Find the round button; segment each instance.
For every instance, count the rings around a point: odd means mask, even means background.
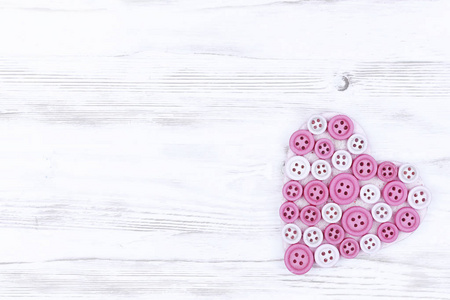
[[[407,189],[405,185],[401,182],[399,181],[392,181],[388,183],[387,183],[383,189],[382,194],[385,201],[390,205],[394,206],[399,205],[405,202],[407,197]]]
[[[330,191],[330,195],[333,201],[339,204],[343,205],[348,204],[354,201],[358,196],[360,190],[359,185],[357,179],[353,175],[346,173],[341,173],[333,178],[329,186]]]
[[[281,219],[285,222],[288,223],[292,223],[299,218],[299,211],[298,207],[295,203],[287,201],[282,204],[279,211]]]
[[[364,153],[366,150],[368,146],[368,141],[366,137],[360,134],[354,134],[348,139],[347,143],[347,147],[350,153],[358,155]]]
[[[322,243],[323,239],[323,235],[321,230],[319,228],[315,227],[308,227],[304,232],[303,236],[303,240],[308,247],[314,248],[318,246]]]
[[[316,160],[312,165],[311,169],[311,173],[316,179],[320,180],[324,180],[328,179],[331,175],[332,172],[330,164],[327,161],[323,160]]]
[[[404,207],[397,211],[397,212],[395,216],[395,223],[399,230],[405,232],[411,232],[417,229],[420,223],[420,218],[417,212],[412,208],[408,207]]]
[[[349,258],[347,259],[355,258],[358,254],[360,250],[360,247],[358,243],[355,239],[351,238],[345,238],[347,239],[343,240],[339,247],[340,253],[344,258]]]
[[[329,194],[327,186],[322,182],[318,180],[314,180],[307,183],[304,189],[304,196],[307,202],[313,205],[319,205],[324,203],[327,201]]]
[[[335,245],[340,243],[344,238],[345,236],[345,232],[343,228],[340,225],[336,224],[330,224],[325,228],[324,232],[324,236],[325,240],[331,244]]]
[[[290,148],[295,154],[299,155],[303,155],[308,153],[312,151],[314,147],[314,139],[312,135],[309,131],[305,130],[298,130],[291,135],[289,143]]]
[[[376,203],[372,208],[371,212],[373,217],[375,221],[382,223],[389,221],[392,216],[392,208],[388,205],[385,203]]]
[[[317,207],[310,205],[303,208],[300,213],[300,220],[305,224],[309,226],[313,226],[317,224],[320,220],[321,219],[321,215],[320,211]]]
[[[324,244],[317,248],[314,254],[315,262],[321,267],[330,267],[335,266],[339,259],[339,252],[337,248],[335,246],[327,244]]]
[[[353,134],[354,126],[353,122],[348,116],[342,115],[337,115],[332,118],[329,122],[328,129],[328,131],[331,136],[332,137],[337,140],[343,140],[348,138]]]
[[[388,161],[384,161],[386,162],[382,162],[378,167],[378,171],[377,174],[380,179],[386,182],[388,182],[394,180],[397,174],[397,166],[393,163]]]
[[[303,190],[302,186],[301,185],[298,181],[294,181],[292,180],[284,184],[282,191],[284,198],[289,201],[294,201],[298,200],[302,196]]]
[[[380,225],[377,230],[377,234],[380,240],[384,242],[389,243],[393,242],[398,238],[399,232],[398,228],[393,223],[389,222]]]
[[[370,212],[363,208],[358,206],[356,206],[348,209],[344,212],[342,220],[342,225],[345,231],[350,234],[356,236],[362,236],[367,233],[371,229],[373,222],[372,216],[371,216]]]
[[[376,175],[377,171],[377,164],[375,160],[372,156],[366,154],[362,154],[357,157],[353,162],[352,169],[354,176],[360,180],[368,180],[372,178]]]
[[[414,166],[410,164],[404,164],[399,167],[398,175],[400,180],[405,183],[411,183],[417,180],[419,176],[419,174],[418,169]]]
[[[338,205],[334,203],[328,203],[322,207],[322,217],[326,222],[331,223],[336,223],[341,219],[342,215],[342,210],[339,205]]]
[[[333,167],[337,169],[338,170],[343,171],[348,170],[351,166],[352,162],[352,158],[349,152],[348,152],[344,150],[339,150],[334,153],[332,157],[332,161]]]
[[[302,234],[300,229],[297,225],[293,224],[287,224],[283,227],[282,231],[282,235],[283,239],[286,243],[293,244],[298,243],[300,240],[302,236]]]
[[[431,193],[428,188],[427,188],[423,186],[417,186],[415,187],[409,191],[408,198],[408,204],[415,209],[422,209],[428,207],[431,201]]]
[[[314,150],[315,150],[315,154],[321,159],[327,159],[331,157],[333,155],[334,151],[334,146],[330,139],[324,138],[317,140],[316,142]]]
[[[379,188],[373,184],[367,184],[360,188],[360,197],[365,203],[372,204],[377,202],[380,198],[381,193]]]
[[[298,244],[293,245],[289,246],[285,253],[284,260],[286,266],[289,271],[297,275],[301,275],[306,273],[312,268],[314,260],[312,251],[304,245]]]
[[[368,234],[364,236],[363,236],[360,241],[360,246],[362,251],[369,254],[372,254],[378,251],[381,247],[381,242],[379,238],[376,235],[372,234]]]
[[[285,166],[286,176],[294,180],[301,180],[307,177],[310,171],[310,164],[307,159],[301,156],[293,156],[286,162]]]
[[[324,133],[327,127],[327,122],[325,118],[319,115],[312,115],[314,116],[310,117],[307,123],[307,127],[308,129],[311,133],[316,135]]]

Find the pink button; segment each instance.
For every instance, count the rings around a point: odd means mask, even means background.
[[[300,213],[300,220],[305,224],[309,226],[313,226],[317,224],[320,220],[321,218],[321,214],[320,210],[317,207],[310,205],[303,208]]]
[[[330,139],[324,138],[323,138],[316,141],[316,142],[314,150],[316,155],[321,159],[327,159],[331,157],[333,155],[334,151],[334,146]]]
[[[302,186],[301,185],[298,181],[291,180],[284,185],[282,191],[284,198],[289,201],[294,201],[298,200],[302,196],[303,190]]]
[[[400,231],[407,232],[411,232],[417,229],[420,223],[420,218],[417,212],[417,211],[410,207],[404,207],[397,211],[397,212],[395,216],[395,223]]]
[[[405,202],[407,198],[407,189],[405,185],[400,181],[392,181],[388,183],[387,183],[383,189],[382,194],[385,201],[387,203],[392,206],[400,205],[401,204]]]
[[[348,259],[355,258],[358,254],[360,250],[360,248],[359,244],[355,239],[351,238],[345,238],[340,245],[339,249],[341,256]]]
[[[299,215],[299,211],[298,207],[295,203],[288,201],[282,204],[279,211],[281,219],[285,222],[287,223],[291,223],[298,219]]]
[[[381,241],[388,243],[394,242],[398,237],[399,233],[399,231],[396,225],[390,222],[385,222],[387,223],[383,223],[378,227],[377,232],[377,234]]]
[[[386,182],[388,182],[394,180],[398,171],[397,168],[397,166],[393,163],[388,161],[384,161],[386,162],[382,162],[378,167],[378,171],[377,174],[380,179]]]
[[[354,129],[354,125],[351,119],[348,117],[344,115],[337,115],[330,120],[328,124],[328,130],[330,135],[335,139],[339,140],[343,140],[349,138],[353,133]]]
[[[326,240],[327,241],[331,244],[335,245],[340,243],[344,238],[345,236],[345,232],[343,228],[339,225],[337,224],[330,224],[325,228],[324,232],[324,236]]]
[[[299,130],[295,132],[294,132],[290,138],[289,144],[290,148],[295,154],[299,155],[303,155],[308,153],[312,151],[314,147],[314,141],[315,143],[313,136],[309,131],[305,130]]]
[[[360,155],[353,161],[352,170],[355,177],[361,180],[368,180],[372,178],[376,175],[377,171],[377,164],[375,160],[372,156],[365,154],[361,154],[363,155]]]
[[[312,251],[306,246],[301,244],[294,244],[289,246],[285,253],[284,260],[286,266],[289,271],[297,275],[302,275],[309,271],[312,267],[314,260]]]
[[[339,204],[343,205],[348,204],[354,201],[358,196],[360,188],[357,179],[353,175],[346,173],[341,173],[333,178],[329,186],[330,190],[330,195],[333,201]]]
[[[322,182],[318,180],[315,180],[311,181],[307,184],[306,185],[304,189],[304,196],[308,203],[312,204],[313,205],[318,205],[322,204],[327,201],[329,194],[327,186]]]
[[[342,220],[342,225],[345,231],[352,235],[357,236],[362,236],[367,233],[368,233],[371,228],[373,223],[373,219],[371,213],[364,208],[355,206],[350,208],[344,212]]]

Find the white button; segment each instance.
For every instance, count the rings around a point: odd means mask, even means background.
[[[388,204],[384,203],[376,203],[372,208],[371,212],[374,219],[376,221],[381,223],[389,221],[392,216],[393,211],[392,210],[392,209]]]
[[[349,152],[348,152],[344,150],[338,150],[333,154],[332,159],[332,163],[335,168],[341,171],[342,171],[346,170],[350,168],[352,163],[352,158]]]
[[[325,118],[319,115],[312,115],[314,116],[310,117],[307,123],[307,127],[309,131],[313,134],[317,134],[315,135],[321,134],[326,131],[327,126],[327,122]]]
[[[347,143],[347,147],[350,153],[355,154],[362,154],[366,150],[368,145],[368,141],[366,137],[362,135],[358,134],[354,134],[348,139]]]
[[[415,209],[422,209],[428,207],[431,201],[431,193],[429,189],[423,186],[417,186],[410,190],[408,196],[408,204]]]
[[[325,205],[324,205],[322,209],[322,217],[326,222],[331,223],[336,223],[341,219],[342,215],[342,210],[339,205],[338,205],[334,203],[329,203]]]
[[[334,266],[338,262],[340,255],[338,250],[335,246],[328,244],[323,244],[317,248],[314,254],[315,262],[321,267],[330,267]]]
[[[289,243],[290,244],[294,244],[299,242],[302,236],[301,230],[297,225],[293,224],[287,224],[283,227],[282,232],[282,236],[285,242]]]
[[[379,188],[376,186],[372,184],[365,184],[360,190],[360,197],[365,203],[372,204],[377,202],[380,198],[381,193]]]
[[[309,227],[304,231],[303,236],[303,240],[307,246],[311,247],[313,248],[318,246],[322,243],[323,239],[323,234],[321,230],[319,228],[315,227]]]
[[[381,247],[381,242],[379,238],[376,235],[372,234],[366,234],[361,238],[360,243],[361,250],[365,252],[365,253],[372,254],[378,251]]]
[[[330,164],[327,161],[323,160],[317,160],[312,164],[311,173],[316,179],[321,180],[325,180],[330,177],[332,172]]]
[[[400,166],[398,176],[401,181],[405,183],[411,183],[417,180],[419,175],[418,169],[414,166],[410,164],[404,164]]]
[[[307,177],[310,171],[310,164],[307,159],[301,156],[293,156],[287,161],[285,165],[286,175],[290,178],[294,180],[299,180],[303,179]]]

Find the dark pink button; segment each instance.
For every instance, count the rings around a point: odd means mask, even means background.
[[[299,130],[295,132],[294,132],[290,138],[289,144],[290,148],[295,154],[299,155],[303,155],[308,153],[312,151],[314,147],[314,141],[315,143],[313,136],[309,131],[305,130]]]
[[[348,204],[354,201],[358,197],[360,188],[357,179],[353,175],[346,173],[341,173],[333,178],[331,182],[329,187],[330,191],[330,195],[333,201],[339,204],[343,205]]]
[[[302,244],[294,244],[289,246],[285,253],[284,260],[286,266],[289,271],[297,275],[302,275],[309,271],[312,267],[314,260],[312,251],[306,246]]]
[[[397,211],[396,215],[395,216],[395,223],[399,230],[405,232],[411,232],[417,229],[420,223],[420,219],[419,215],[416,210],[410,207],[404,207]]]
[[[340,243],[344,238],[345,236],[345,232],[343,228],[339,225],[337,224],[330,224],[325,228],[324,232],[324,236],[326,240],[327,241],[331,244],[335,245]]]
[[[349,138],[353,133],[354,129],[354,125],[351,119],[348,117],[344,115],[337,115],[330,120],[328,124],[328,131],[331,136],[335,139],[339,140],[343,140]]]
[[[387,182],[394,180],[398,171],[397,166],[393,163],[388,161],[384,161],[386,162],[382,162],[378,167],[378,171],[377,174],[380,179]]]
[[[317,207],[311,205],[304,207],[300,212],[300,220],[305,224],[309,226],[313,226],[317,224],[320,220],[321,219],[321,215],[320,211]]]
[[[375,160],[372,156],[366,154],[362,154],[357,157],[353,162],[352,166],[352,170],[355,177],[361,180],[368,180],[372,178],[376,175],[377,171],[377,164]]]
[[[407,189],[405,185],[400,181],[392,181],[388,183],[387,183],[383,189],[382,194],[384,199],[387,204],[394,206],[399,205],[405,202],[407,198]]]
[[[342,257],[347,258],[349,259],[354,258],[359,254],[360,248],[359,244],[355,239],[351,238],[345,238],[340,245],[339,250]]]
[[[289,201],[294,201],[298,200],[302,196],[303,190],[302,186],[301,185],[298,181],[291,180],[284,185],[282,191],[284,198]]]
[[[316,141],[314,150],[316,155],[321,159],[325,159],[329,158],[333,155],[334,151],[334,146],[330,139],[324,138],[323,138]]]
[[[398,237],[399,231],[396,225],[390,222],[385,222],[387,223],[383,223],[378,227],[377,232],[377,234],[381,241],[388,243],[394,242]]]
[[[329,194],[327,186],[322,182],[318,180],[313,180],[306,184],[305,188],[304,189],[304,196],[308,203],[312,204],[313,205],[319,205],[324,203],[327,201]]]
[[[344,212],[342,219],[342,225],[345,231],[350,234],[356,236],[362,236],[369,232],[371,228],[373,223],[373,219],[371,213],[365,209],[361,207],[356,206],[348,209]]]
[[[299,210],[297,205],[293,202],[287,201],[282,204],[279,211],[281,219],[285,222],[287,223],[291,223],[298,219],[299,215]]]

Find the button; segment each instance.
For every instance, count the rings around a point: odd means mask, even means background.
[[[417,229],[420,223],[420,218],[417,212],[412,208],[408,207],[404,207],[397,211],[397,212],[395,216],[395,223],[399,230],[405,232],[411,232]]]
[[[327,244],[324,244],[317,248],[314,254],[315,262],[321,267],[330,267],[335,266],[339,259],[339,252],[337,248],[335,246]]]
[[[390,205],[394,206],[399,205],[405,202],[407,197],[407,189],[405,185],[401,182],[399,181],[394,181],[387,183],[383,189],[382,194],[385,201]]]
[[[392,208],[388,205],[385,203],[376,203],[372,208],[371,212],[374,219],[376,221],[381,223],[386,222],[390,220],[392,216]]]
[[[364,236],[363,236],[360,241],[360,246],[362,251],[369,254],[372,254],[378,251],[381,247],[381,242],[379,238],[376,235],[372,234],[368,234]]]
[[[331,175],[332,172],[330,164],[327,161],[323,160],[317,160],[312,164],[311,169],[311,173],[316,179],[320,180],[324,180],[328,179]]]
[[[309,131],[305,130],[298,130],[291,135],[289,143],[290,148],[295,154],[299,155],[303,155],[308,153],[312,151],[314,147],[314,139],[312,135]]]
[[[329,203],[325,205],[324,205],[322,209],[322,217],[326,222],[331,223],[335,223],[339,221],[341,219],[342,215],[342,210],[339,205],[338,205],[334,203]]]
[[[333,155],[334,151],[334,146],[330,139],[324,138],[317,141],[316,141],[314,150],[316,155],[321,159],[327,159],[331,157]]]
[[[415,187],[409,191],[408,198],[408,204],[415,209],[422,209],[428,207],[431,201],[431,193],[428,188],[427,188],[423,186],[417,186]]]
[[[353,122],[348,116],[342,115],[337,115],[332,118],[329,122],[328,127],[328,131],[331,136],[332,137],[337,140],[343,140],[348,138],[353,134],[354,126]]]
[[[380,179],[386,182],[387,182],[391,181],[395,179],[397,175],[397,166],[393,163],[388,161],[384,161],[386,162],[382,162],[378,167],[378,171],[377,174]]]
[[[287,201],[282,204],[279,211],[281,219],[285,222],[287,223],[291,223],[298,219],[299,215],[299,211],[298,207],[295,203]]]
[[[418,169],[414,166],[410,164],[404,164],[399,167],[398,175],[400,180],[405,183],[411,183],[417,180],[419,176],[419,174]]]
[[[302,196],[303,190],[301,184],[297,181],[290,180],[283,187],[282,192],[285,199],[289,201],[294,201],[298,200]]]
[[[300,229],[297,225],[293,224],[287,224],[283,227],[282,231],[282,235],[283,239],[286,243],[293,244],[298,243],[300,240],[302,236],[302,234]]]
[[[347,238],[342,241],[342,242],[339,247],[340,252],[341,256],[348,259],[355,258],[358,254],[360,250],[360,247],[358,243],[355,239],[351,238]]]
[[[333,167],[337,169],[338,170],[343,171],[348,170],[351,166],[352,162],[352,158],[349,152],[348,152],[344,150],[339,150],[334,153],[332,157],[332,161]]]
[[[314,260],[312,251],[304,245],[298,244],[293,245],[289,246],[285,253],[284,260],[286,266],[288,270],[294,274],[299,275],[305,274],[307,272],[312,268]]]
[[[327,122],[325,118],[319,115],[315,115],[311,117],[310,117],[307,123],[307,127],[308,129],[311,133],[316,135],[324,133],[327,127]]]
[[[380,198],[381,193],[379,188],[373,184],[367,184],[360,188],[360,197],[365,203],[372,204],[377,202]]]
[[[398,238],[399,232],[398,228],[393,223],[389,222],[380,225],[377,230],[377,234],[380,240],[384,242],[389,243],[393,242]]]
[[[319,222],[321,218],[321,214],[320,210],[316,207],[311,205],[308,205],[303,208],[300,213],[300,220],[305,224],[309,226],[313,226],[317,224]]]
[[[322,182],[318,180],[314,180],[312,181],[311,181],[307,184],[306,185],[304,189],[304,196],[307,202],[313,205],[319,205],[325,203],[328,199],[329,194],[327,186]]]
[[[368,141],[366,137],[360,134],[354,134],[348,139],[347,143],[347,147],[350,153],[358,155],[364,153],[366,150],[368,146]]]
[[[367,233],[371,229],[373,222],[372,216],[369,211],[359,206],[355,206],[348,209],[344,212],[342,220],[342,225],[345,231],[350,234],[356,236],[362,236]]]
[[[357,179],[353,175],[346,173],[341,173],[333,178],[329,186],[331,199],[335,202],[342,205],[348,204],[354,201],[358,197],[360,189]]]
[[[318,246],[322,243],[323,239],[323,235],[321,230],[319,228],[315,227],[308,227],[304,232],[303,236],[303,240],[307,246],[314,248]]]
[[[301,156],[293,156],[286,162],[285,166],[286,176],[294,180],[301,180],[307,177],[310,171],[310,164],[307,159]]]
[[[357,157],[354,161],[352,166],[352,170],[355,177],[361,180],[368,180],[372,178],[376,175],[377,171],[377,163],[373,157],[369,155],[366,154],[362,154]]]
[[[324,232],[324,236],[325,240],[331,244],[335,245],[340,243],[344,238],[345,236],[345,232],[343,228],[340,225],[336,224],[330,224],[325,228]]]

